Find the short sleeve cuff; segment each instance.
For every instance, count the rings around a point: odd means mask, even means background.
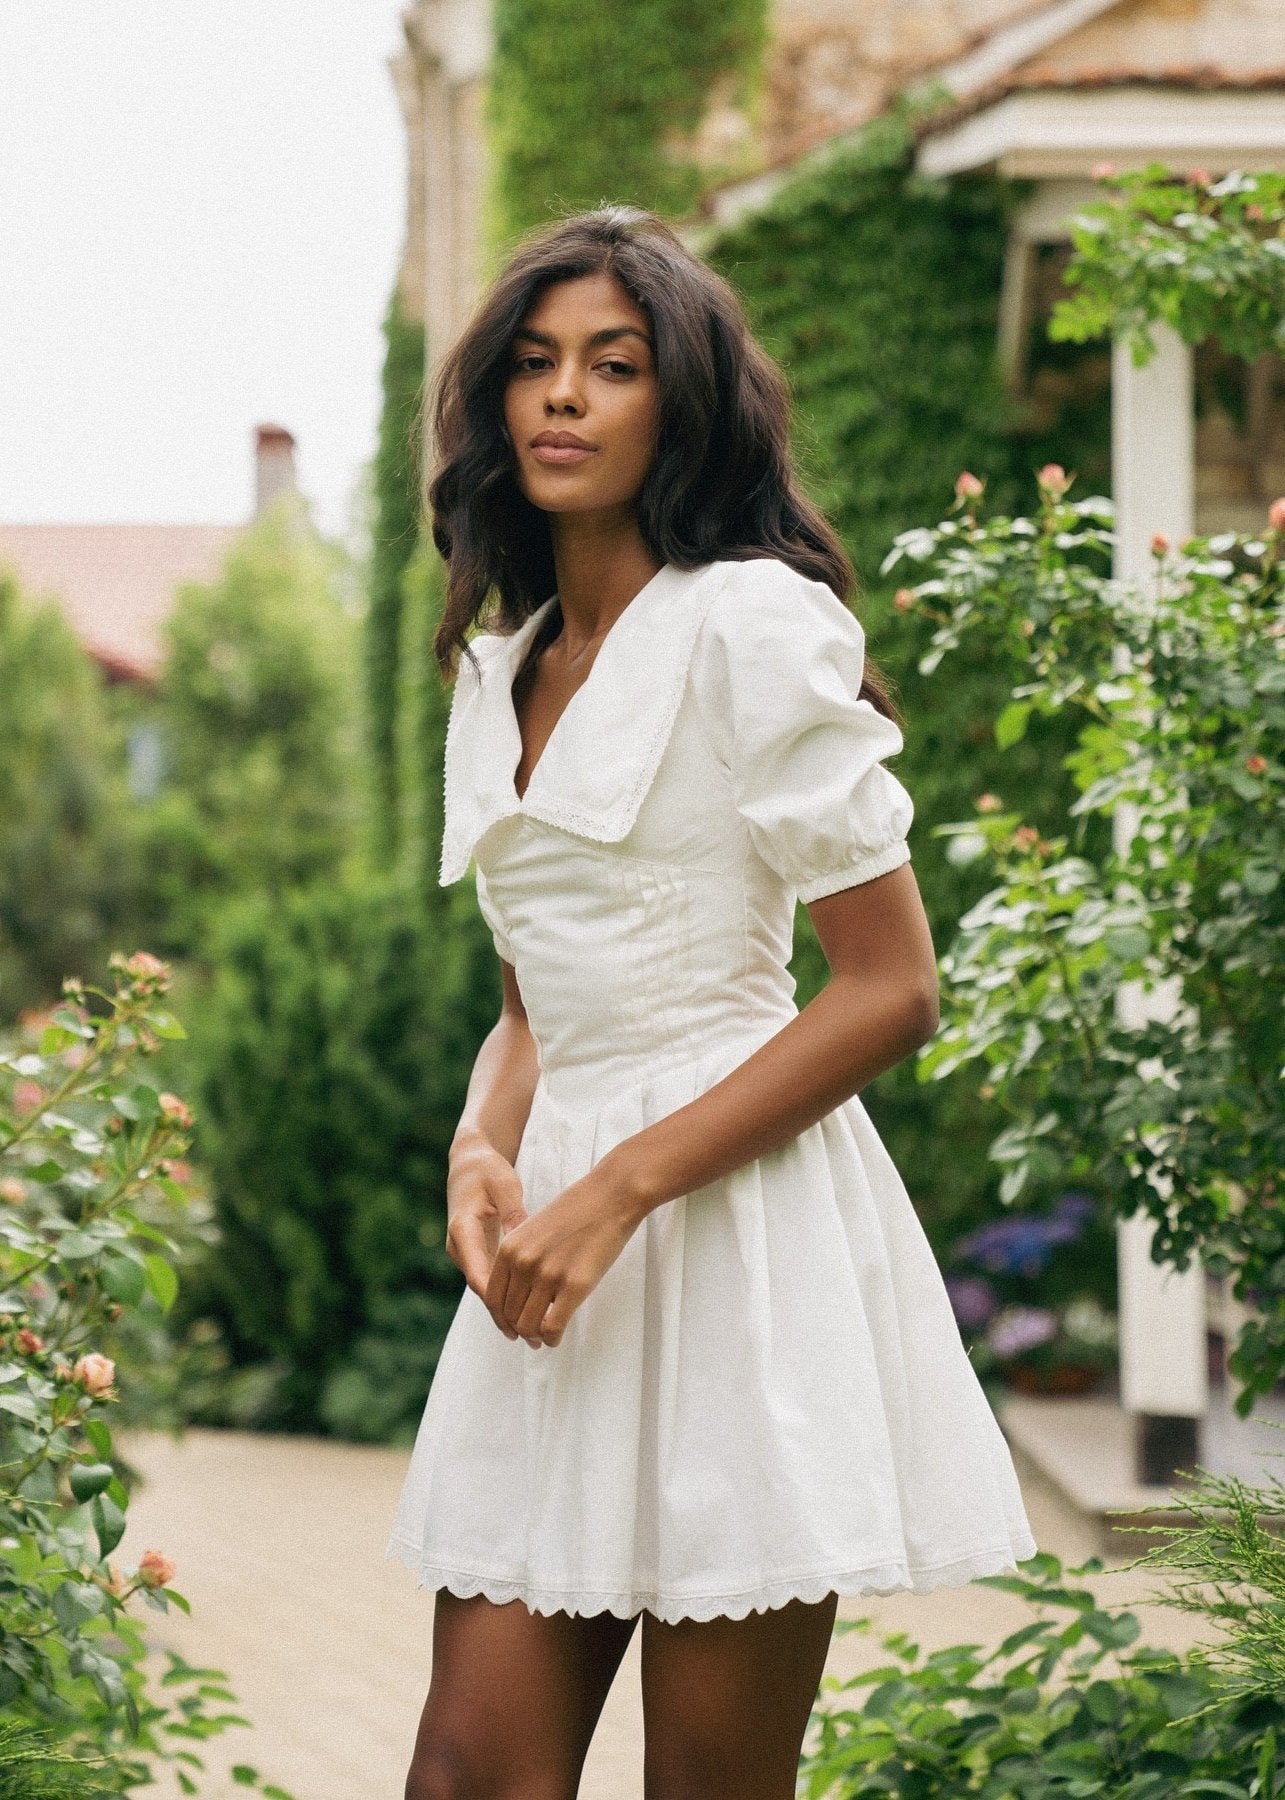
[[[862,884],[887,873],[912,859],[908,842],[902,838],[895,841],[883,850],[858,862],[803,883],[797,889],[798,899],[807,904],[848,888]]]

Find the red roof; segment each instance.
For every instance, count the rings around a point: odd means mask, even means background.
[[[185,582],[209,583],[218,578],[227,550],[246,527],[242,524],[0,524],[0,563],[11,566],[25,595],[55,600],[82,643],[111,679],[151,680],[158,673],[162,657],[160,627],[171,611],[176,589]]]

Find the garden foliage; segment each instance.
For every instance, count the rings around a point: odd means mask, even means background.
[[[488,935],[484,948],[454,910],[476,904],[463,888],[429,918],[420,895],[403,881],[365,878],[247,902],[225,914],[210,952],[217,972],[193,1009],[191,1054],[200,1118],[196,1148],[211,1177],[220,1242],[190,1278],[184,1316],[217,1318],[239,1368],[244,1422],[299,1429],[318,1428],[357,1439],[404,1441],[412,1434],[463,1282],[444,1249],[446,1159],[477,1045],[499,1010],[498,969]]]
[[[163,1005],[169,970],[152,956],[111,957],[117,975],[110,992],[74,980],[33,1043],[8,1045],[0,1059],[0,1705],[7,1719],[36,1733],[0,1733],[0,1795],[117,1794],[151,1782],[149,1763],[170,1762],[183,1793],[199,1791],[189,1771],[203,1768],[195,1744],[241,1720],[220,1671],[192,1667],[171,1650],[159,1682],[145,1669],[146,1636],[134,1603],[188,1610],[165,1552],[147,1547],[123,1568],[109,1560],[127,1532],[129,1499],[107,1415],[117,1398],[115,1362],[100,1347],[123,1312],[168,1312],[178,1290],[171,1228],[186,1199],[176,1175],[193,1120],[183,1100],[152,1085],[142,1065],[163,1040],[181,1037],[183,1029]],[[288,1800],[247,1766],[239,1777],[247,1787]]]
[[[32,603],[21,592],[15,577],[0,568],[0,691],[4,697],[4,743],[0,766],[0,1018],[8,1021],[57,994],[63,976],[73,969],[104,970],[111,935],[130,915],[134,895],[131,865],[120,849],[128,797],[101,678],[54,603]]]
[[[1285,1373],[1285,1213],[1279,1188],[1285,1163],[1285,883],[1285,588],[1281,567],[1285,503],[1272,507],[1272,526],[1255,539],[1228,533],[1155,548],[1155,582],[1137,591],[1111,579],[1111,504],[1099,496],[1072,502],[1062,469],[1045,469],[1039,518],[979,517],[964,483],[954,517],[899,535],[886,567],[923,566],[906,602],[936,627],[922,666],[930,670],[968,641],[1006,675],[1012,696],[995,721],[999,745],[1018,744],[1033,717],[1065,713],[1079,725],[1068,768],[1078,792],[1065,832],[1046,836],[1026,818],[1020,781],[980,797],[972,820],[942,827],[958,859],[983,864],[992,883],[942,956],[943,1024],[918,1061],[928,1078],[976,1065],[1007,1120],[991,1146],[1005,1202],[1051,1179],[1089,1186],[1120,1215],[1146,1211],[1155,1222],[1154,1256],[1182,1268],[1196,1251],[1212,1273],[1227,1273],[1248,1314],[1230,1364],[1242,1385],[1241,1410]],[[1137,984],[1145,1019],[1118,1005],[1124,983]],[[1117,809],[1128,809],[1129,833],[1109,829]]]
[[[235,541],[218,582],[181,588],[166,629],[168,642],[159,707],[168,767],[165,785],[143,809],[138,831],[149,876],[147,937],[164,952],[203,954],[210,923],[221,906],[245,893],[276,894],[318,876],[328,880],[355,845],[362,791],[358,760],[357,626],[347,609],[343,558],[306,528],[282,500]]]
[[[1097,1559],[1068,1571],[1050,1554],[1025,1561],[1016,1575],[984,1578],[979,1584],[1019,1595],[1035,1614],[992,1651],[967,1642],[926,1654],[902,1633],[884,1638],[888,1659],[825,1697],[815,1713],[816,1739],[802,1765],[800,1792],[812,1800],[864,1800],[897,1795],[907,1800],[1091,1800],[1179,1800],[1179,1796],[1226,1796],[1228,1800],[1276,1800],[1285,1788],[1285,1690],[1236,1690],[1211,1663],[1142,1645],[1136,1614],[1104,1608],[1079,1578],[1102,1570]],[[1222,1578],[1236,1586],[1237,1564],[1223,1563]]]

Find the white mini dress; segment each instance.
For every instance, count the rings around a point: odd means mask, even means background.
[[[551,1349],[504,1337],[472,1290],[462,1295],[427,1400],[385,1553],[415,1568],[422,1586],[555,1612],[704,1620],[865,1591],[924,1590],[1006,1570],[1036,1552],[1007,1446],[969,1361],[937,1266],[902,1180],[857,1096],[780,1148],[650,1212]],[[909,859],[910,796],[881,760],[903,747],[897,726],[860,698],[865,634],[834,593],[773,558],[661,569],[610,628],[519,799],[512,779],[522,750],[511,685],[551,599],[512,635],[478,635],[456,681],[447,736],[442,884],[457,882],[475,862],[478,898],[500,955],[515,968],[541,1069],[516,1164],[529,1214],[550,1202],[614,1146],[703,1093],[797,1015],[789,961],[795,906],[883,875]]]

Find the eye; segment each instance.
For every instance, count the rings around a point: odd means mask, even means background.
[[[549,358],[541,353],[535,352],[529,352],[518,356],[514,359],[513,368],[515,372],[533,372],[532,365],[538,365],[548,366]]]
[[[610,358],[605,360],[598,366],[614,375],[627,377],[634,375],[638,372],[636,366],[621,358]]]

